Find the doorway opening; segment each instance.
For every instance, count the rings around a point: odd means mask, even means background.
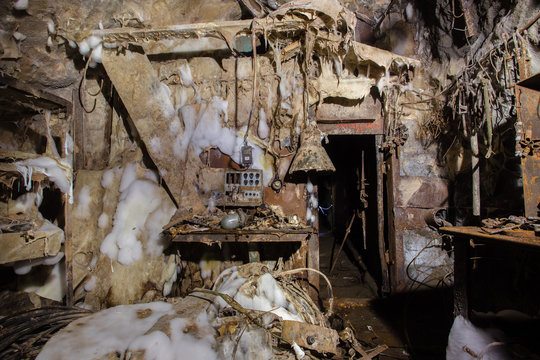
[[[319,199],[319,216],[320,266],[322,271],[330,276],[335,296],[343,298],[373,298],[380,295],[382,282],[381,259],[379,252],[379,221],[385,221],[378,218],[377,197],[377,157],[375,135],[330,135],[328,144],[324,146],[336,169],[334,173],[319,176],[317,180]]]

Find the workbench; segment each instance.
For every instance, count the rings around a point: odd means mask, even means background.
[[[441,233],[453,236],[454,240],[454,316],[462,315],[465,319],[469,317],[469,299],[471,283],[470,274],[470,267],[471,247],[478,244],[508,246],[513,246],[526,247],[540,251],[540,237],[535,236],[534,232],[519,229],[502,231],[498,233],[489,233],[476,226],[458,226],[454,227],[442,227],[438,229]]]
[[[249,262],[260,262],[260,256],[257,244],[261,243],[294,242],[300,242],[300,254],[306,254],[295,267],[306,267],[319,270],[319,241],[318,234],[314,228],[302,228],[300,229],[282,229],[246,230],[238,229],[234,230],[216,229],[211,229],[200,231],[192,231],[188,233],[178,234],[172,238],[172,242],[199,243],[204,243],[208,244],[217,243],[226,243],[237,242],[248,243],[249,255]],[[310,286],[318,290],[319,288],[319,276],[313,272],[307,272],[307,278]]]

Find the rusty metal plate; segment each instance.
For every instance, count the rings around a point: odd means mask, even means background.
[[[518,124],[522,122],[522,128],[516,126],[517,131],[522,130],[521,134],[523,141],[534,144],[540,139],[540,118],[538,110],[540,99],[540,92],[537,90],[539,86],[538,81],[539,75],[526,80],[516,87],[516,97],[518,101]],[[540,201],[540,179],[538,178],[540,173],[540,154],[537,149],[533,149],[532,153],[524,151],[522,143],[522,151],[526,154],[522,159],[523,186],[525,207],[525,216],[538,216],[538,205]]]
[[[382,118],[374,121],[356,120],[337,120],[333,121],[327,120],[318,120],[317,124],[320,130],[325,133],[331,135],[378,135],[383,134]]]
[[[360,119],[367,120],[374,120],[382,118],[381,113],[382,106],[380,101],[370,96],[366,96],[362,101],[355,105],[344,105],[337,103],[325,102],[318,107],[316,117],[322,120],[356,120]]]
[[[300,347],[313,350],[324,353],[328,353],[337,354],[337,346],[339,339],[338,333],[332,329],[296,321],[283,321],[282,337],[287,341],[291,343],[296,342]]]
[[[276,205],[280,206],[284,214],[294,214],[305,221],[307,204],[306,203],[304,184],[302,183],[297,184],[285,182],[280,192],[277,193],[269,187],[264,187],[264,196],[265,204],[270,205]]]

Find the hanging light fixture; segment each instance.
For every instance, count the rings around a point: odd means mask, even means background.
[[[289,169],[289,173],[292,174],[299,171],[309,172],[307,171],[335,171],[335,168],[333,164],[321,143],[322,133],[317,126],[315,121],[311,121],[302,132],[300,142],[300,146],[297,151],[296,155]]]

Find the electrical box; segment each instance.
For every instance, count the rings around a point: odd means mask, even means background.
[[[260,206],[263,202],[263,174],[262,170],[256,170],[252,169],[246,170],[214,169],[208,169],[202,173],[199,179],[199,188],[211,190],[200,194],[203,198],[203,202],[207,205],[211,202],[216,206]]]

